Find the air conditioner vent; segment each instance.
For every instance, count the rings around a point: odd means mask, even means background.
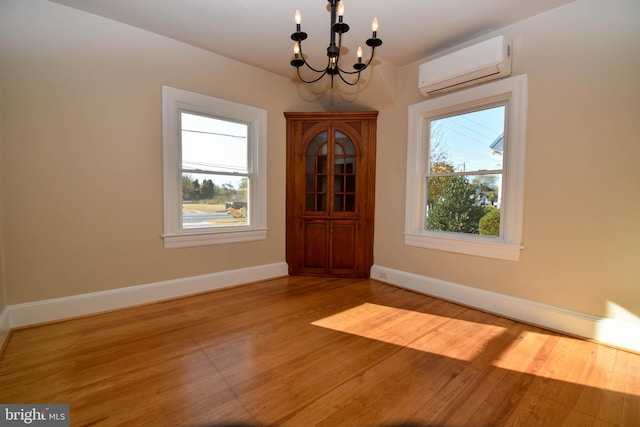
[[[504,36],[499,36],[432,60],[420,65],[418,90],[425,96],[432,96],[452,91],[476,84],[508,76],[511,74],[511,45],[505,41]]]

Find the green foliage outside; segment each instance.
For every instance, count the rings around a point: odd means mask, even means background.
[[[478,224],[480,219],[485,213],[483,207],[477,205],[475,187],[462,176],[452,176],[448,177],[436,177],[429,180],[429,187],[433,188],[437,183],[438,189],[428,203],[427,229],[432,230],[478,234]],[[428,200],[433,195],[429,194]]]
[[[427,204],[429,209],[432,209],[437,202],[442,191],[451,181],[451,177],[444,176],[442,177],[433,177],[429,179],[428,186],[428,191]],[[431,173],[449,173],[454,172],[453,166],[443,161],[433,162],[431,169]]]
[[[222,204],[226,201],[246,202],[247,188],[247,180],[243,179],[237,190],[231,183],[217,185],[210,179],[205,179],[201,184],[198,179],[194,179],[189,175],[182,175],[182,198],[183,202],[204,202],[214,204]]]
[[[470,182],[466,176],[453,176],[447,175],[455,172],[454,166],[448,161],[443,142],[435,131],[435,140],[430,159],[431,173],[444,175],[429,177],[427,181],[427,211],[426,226],[428,230],[455,232],[493,236],[499,236],[500,226],[500,210],[492,206],[482,206],[483,203],[496,203],[498,187],[495,175],[476,175]]]
[[[479,224],[479,235],[495,236],[499,236],[500,228],[500,210],[496,208],[487,206],[486,208],[486,214],[480,219]]]
[[[203,180],[202,185],[197,178],[194,180],[190,175],[182,175],[182,197],[183,201],[209,200],[213,199],[216,192],[216,187],[212,180]]]

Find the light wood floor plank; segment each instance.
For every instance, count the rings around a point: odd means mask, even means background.
[[[0,403],[69,403],[72,426],[200,426],[234,422],[255,426],[390,426],[402,424],[438,426],[527,426],[640,425],[640,355],[565,336],[366,279],[286,277],[200,295],[14,331],[0,362]]]

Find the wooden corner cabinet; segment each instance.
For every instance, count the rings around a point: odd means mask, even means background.
[[[287,128],[287,174],[286,243],[287,261],[290,275],[322,275],[348,277],[369,277],[373,254],[376,136],[377,111],[362,112],[316,113],[286,112]]]

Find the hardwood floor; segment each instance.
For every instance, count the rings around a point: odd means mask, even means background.
[[[72,426],[102,425],[157,426],[271,425],[278,426],[583,426],[640,426],[640,355],[557,334],[366,279],[287,277],[221,291],[53,324],[14,331],[0,362],[0,403],[69,403]]]

